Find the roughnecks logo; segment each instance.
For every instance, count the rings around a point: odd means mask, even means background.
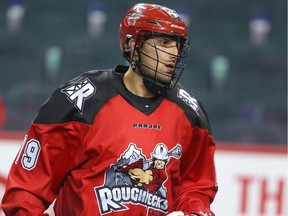
[[[84,102],[96,92],[96,88],[91,81],[87,78],[83,80],[69,86],[63,89],[61,89],[61,92],[66,94],[68,99],[71,103],[74,103],[74,107],[79,111],[81,115],[83,114],[84,106]]]
[[[126,210],[129,208],[124,204],[135,204],[144,206],[151,210],[164,213],[167,213],[168,209],[168,203],[166,197],[166,189],[163,185],[167,179],[166,166],[172,156],[177,159],[181,158],[182,148],[180,144],[177,144],[172,150],[168,151],[168,149],[164,143],[158,143],[155,147],[150,159],[146,159],[146,156],[142,154],[142,149],[137,148],[135,144],[130,143],[129,147],[121,156],[116,163],[112,165],[106,172],[104,185],[94,188],[99,207],[101,214],[105,214],[113,212]]]

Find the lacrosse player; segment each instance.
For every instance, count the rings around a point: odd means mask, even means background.
[[[113,69],[88,71],[60,86],[40,109],[37,116],[30,126],[21,148],[11,168],[2,206],[6,216],[36,216],[44,215],[47,208],[55,200],[54,211],[57,216],[126,215],[199,215],[197,216],[214,215],[209,207],[217,191],[217,187],[214,160],[215,143],[212,136],[209,122],[205,111],[201,104],[190,91],[181,85],[178,81],[187,63],[189,44],[186,24],[176,11],[160,5],[141,3],[133,6],[124,16],[120,24],[119,42],[124,58],[129,62],[129,66],[119,65]],[[113,53],[113,47],[109,47],[109,51]]]

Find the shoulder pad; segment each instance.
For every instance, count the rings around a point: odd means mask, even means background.
[[[200,101],[197,100],[194,94],[178,83],[175,87],[174,89],[168,91],[167,98],[168,99],[178,104],[184,111],[186,115],[190,121],[192,125],[196,125],[202,128],[208,129],[208,130],[211,134],[211,127],[205,110]]]
[[[70,121],[77,121],[85,123],[90,124],[92,123],[94,118],[98,111],[112,96],[116,94],[113,88],[106,88],[110,86],[109,84],[110,80],[108,75],[109,71],[89,71],[69,81],[55,90],[51,96],[47,101],[41,108],[34,122],[37,123],[49,124],[50,123],[62,123]]]

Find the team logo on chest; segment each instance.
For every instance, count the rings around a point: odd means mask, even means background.
[[[164,215],[168,210],[168,202],[166,196],[167,191],[164,185],[168,178],[166,171],[166,166],[171,157],[178,159],[181,157],[182,152],[182,148],[180,144],[177,144],[170,152],[164,143],[158,143],[155,147],[149,159],[143,154],[141,149],[131,142],[127,149],[119,158],[115,164],[112,164],[105,174],[105,181],[102,186],[94,188],[100,212],[103,214],[120,211],[124,211],[130,209],[124,204],[132,204],[144,206],[149,210],[150,214]]]
[[[61,92],[66,94],[68,99],[71,103],[74,103],[75,108],[82,114],[83,114],[84,104],[85,100],[86,100],[94,94],[95,94],[96,90],[96,88],[91,81],[87,78],[67,87],[63,89],[61,89]]]

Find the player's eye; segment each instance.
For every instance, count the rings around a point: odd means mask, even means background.
[[[176,46],[176,42],[170,39],[164,38],[163,38],[159,40],[159,44],[164,47],[171,47]]]

